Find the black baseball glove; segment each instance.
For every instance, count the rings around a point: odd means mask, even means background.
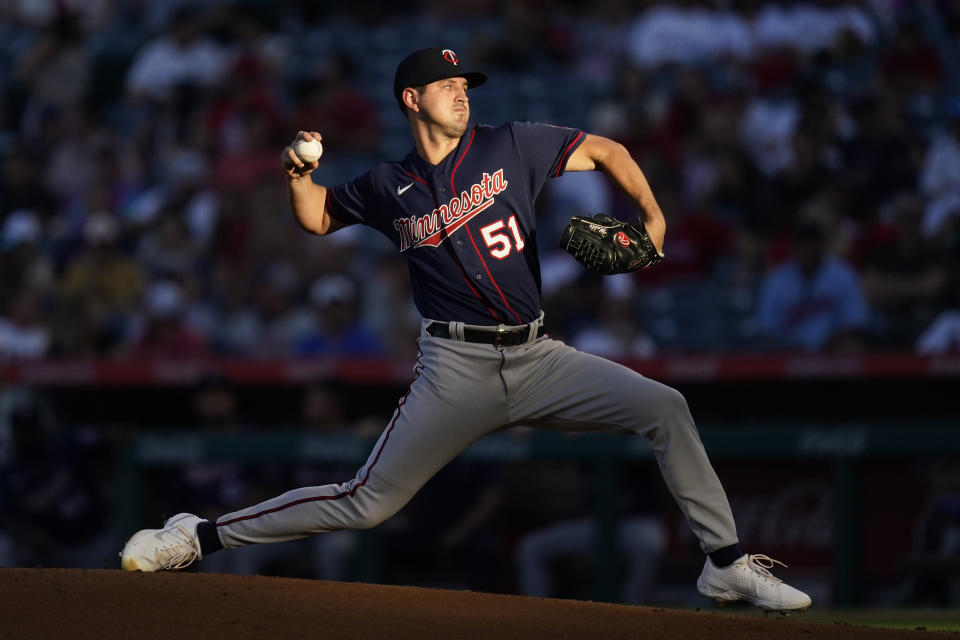
[[[587,268],[606,275],[630,272],[655,264],[663,259],[663,254],[656,250],[644,226],[625,223],[605,214],[597,214],[592,217],[573,216],[561,235],[560,246]]]

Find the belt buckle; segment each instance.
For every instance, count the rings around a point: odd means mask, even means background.
[[[494,333],[493,342],[493,346],[498,347],[505,346],[504,340],[511,335],[511,330],[504,328],[497,328]]]

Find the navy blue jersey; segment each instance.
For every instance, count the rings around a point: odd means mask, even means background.
[[[343,224],[363,223],[385,234],[408,260],[414,300],[421,314],[427,318],[481,325],[527,323],[540,315],[540,272],[536,246],[535,201],[546,179],[561,175],[571,154],[585,139],[583,131],[540,124],[514,122],[495,127],[476,124],[467,130],[456,149],[434,166],[412,151],[402,161],[384,162],[352,181],[327,189],[327,211]]]

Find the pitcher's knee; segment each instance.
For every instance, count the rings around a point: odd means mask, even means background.
[[[388,518],[381,516],[378,514],[361,514],[354,522],[351,528],[361,530],[370,529],[380,524]]]
[[[681,414],[689,414],[689,406],[685,397],[681,392],[670,387],[670,391],[668,404],[670,411]]]
[[[686,399],[681,392],[671,387],[660,384],[658,392],[654,397],[655,408],[657,413],[663,416],[689,415],[689,407]],[[649,402],[649,397],[644,398]]]
[[[362,488],[353,497],[355,511],[351,528],[356,529],[370,529],[380,524],[394,515],[405,505],[409,498],[405,496],[402,497],[373,492]]]
[[[657,394],[649,394],[644,398],[648,403],[644,410],[644,414],[648,420],[639,431],[654,443],[672,438],[672,434],[680,433],[685,435],[696,432],[696,427],[686,399],[681,392],[662,384]]]
[[[372,507],[362,507],[358,509],[352,528],[357,529],[370,529],[382,523],[396,513],[399,509],[395,509],[387,508],[382,505],[376,505]]]

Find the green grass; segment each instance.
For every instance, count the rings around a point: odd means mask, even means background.
[[[847,624],[902,629],[916,629],[921,627],[929,631],[944,631],[960,634],[960,609],[819,609],[815,607],[792,618],[801,621],[810,622]],[[741,615],[761,616],[764,614],[753,608],[727,607],[716,609],[722,613]]]
[[[835,609],[820,610],[812,609],[805,614],[803,619],[815,622],[844,622],[852,624],[903,629],[914,629],[921,627],[931,631],[947,631],[960,633],[960,610],[928,609]]]

